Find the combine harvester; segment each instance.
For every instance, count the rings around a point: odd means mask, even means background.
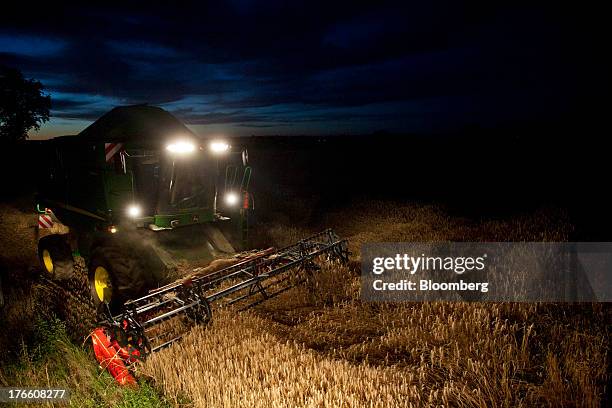
[[[253,201],[249,186],[252,172],[246,150],[234,148],[224,141],[199,139],[175,117],[160,108],[140,105],[115,108],[76,136],[62,136],[43,143],[39,154],[42,165],[37,205],[40,228],[54,232],[39,239],[38,252],[44,276],[52,289],[78,295],[94,308],[101,324],[91,335],[97,360],[122,384],[135,382],[125,366],[179,340],[190,324],[209,322],[214,307],[233,305],[240,309],[249,308],[308,279],[323,261],[348,262],[347,242],[338,238],[330,229],[279,250],[271,249],[236,254],[236,250],[248,250],[248,223]],[[77,266],[79,257],[87,261],[87,274]],[[191,269],[184,266],[192,264],[209,265]]]

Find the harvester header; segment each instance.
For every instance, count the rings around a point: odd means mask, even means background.
[[[123,331],[123,338],[131,337],[133,346],[137,347],[141,355],[156,351],[169,345],[181,337],[166,338],[168,333],[158,333],[157,328],[169,319],[188,317],[197,322],[207,322],[212,316],[211,304],[223,306],[238,305],[240,310],[250,308],[293,287],[306,281],[321,267],[315,262],[322,258],[326,261],[348,262],[347,241],[341,239],[331,230],[326,230],[279,250],[269,249],[255,253],[232,265],[210,273],[200,273],[206,268],[194,269],[193,273],[178,281],[157,289],[152,290],[146,296],[126,301],[120,314],[114,314],[109,310],[107,319],[103,321],[105,326]],[[156,333],[154,338],[148,333]]]

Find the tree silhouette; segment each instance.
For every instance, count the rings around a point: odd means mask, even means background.
[[[49,121],[49,111],[51,104],[50,96],[43,93],[44,87],[40,82],[32,79],[25,79],[19,70],[0,66],[0,142],[14,142],[27,139],[29,130],[33,129],[38,130],[43,123]]]

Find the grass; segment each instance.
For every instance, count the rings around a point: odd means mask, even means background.
[[[75,344],[69,340],[63,322],[57,319],[41,320],[36,321],[33,337],[29,343],[22,342],[19,359],[10,363],[2,365],[0,371],[0,386],[66,388],[70,393],[69,407],[169,407],[167,403],[163,401],[150,385],[142,381],[137,389],[121,388],[107,372],[100,370],[93,355],[88,349]],[[52,406],[49,402],[38,406]],[[36,406],[35,403],[27,406]]]

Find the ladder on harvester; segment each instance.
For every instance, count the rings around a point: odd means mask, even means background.
[[[158,289],[143,297],[126,302],[121,313],[117,315],[109,315],[103,324],[113,338],[120,344],[129,346],[130,354],[142,357],[168,346],[181,338],[183,334],[173,321],[184,318],[196,323],[207,323],[212,317],[211,303],[220,306],[236,305],[241,310],[252,307],[293,287],[306,281],[319,267],[318,261],[347,263],[349,254],[347,241],[339,238],[332,230],[328,229],[282,249],[265,251],[258,257],[249,259],[206,275],[196,275]]]

